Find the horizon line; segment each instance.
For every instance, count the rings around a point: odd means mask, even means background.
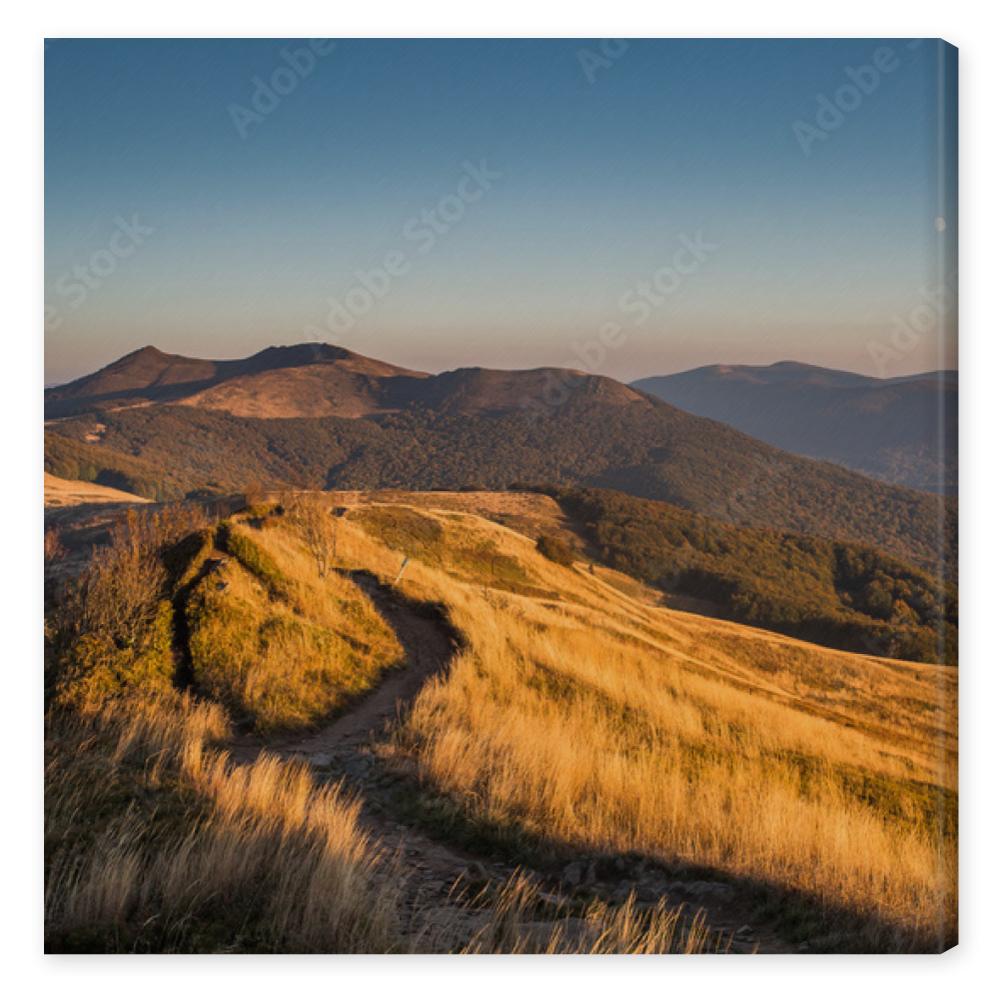
[[[958,368],[916,369],[912,371],[890,376],[871,375],[849,369],[831,367],[813,362],[784,357],[772,362],[743,362],[739,361],[713,362],[667,371],[661,370],[627,380],[620,379],[596,369],[590,370],[559,364],[507,368],[498,366],[464,365],[455,368],[427,369],[411,369],[431,376],[442,375],[450,372],[474,370],[516,372],[547,370],[564,370],[609,379],[627,386],[649,379],[670,377],[715,368],[744,368],[764,370],[784,365],[818,369],[826,372],[851,375],[879,382],[889,383],[900,379],[926,375],[958,374]],[[154,351],[166,357],[213,363],[223,363],[248,360],[270,350],[280,350],[308,346],[322,346],[344,351],[352,355],[389,364],[396,363],[374,355],[364,354],[343,345],[327,341],[304,341],[285,344],[271,344],[249,354],[233,357],[202,357],[175,353],[164,350],[154,344],[146,344],[117,356],[96,367],[61,381],[43,383],[44,390],[59,388],[95,374],[126,358],[147,351]]]

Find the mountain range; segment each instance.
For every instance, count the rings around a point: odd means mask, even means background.
[[[644,378],[631,385],[696,415],[720,420],[773,445],[801,455],[835,462],[879,479],[932,492],[955,494],[958,488],[958,373],[947,370],[883,379],[786,361],[767,366],[712,365],[672,375]]]
[[[46,391],[46,418],[62,417],[97,408],[104,410],[137,406],[177,404],[224,412],[239,417],[267,418],[370,417],[423,406],[449,412],[498,413],[546,406],[549,399],[560,405],[560,394],[589,392],[608,401],[641,402],[644,395],[612,379],[556,368],[513,371],[467,368],[432,375],[369,358],[330,344],[311,343],[285,347],[271,347],[242,360],[212,361],[167,354],[151,346],[132,353],[90,375]]]
[[[253,483],[275,488],[507,488],[511,483],[556,484],[614,488],[641,498],[663,501],[723,521],[871,545],[925,569],[952,573],[957,517],[953,501],[860,475],[840,466],[791,454],[717,421],[686,412],[642,389],[601,376],[557,368],[510,372],[471,367],[434,375],[402,368],[325,343],[269,348],[243,360],[217,361],[180,357],[147,346],[82,379],[46,391],[46,470],[54,475],[94,482],[157,499],[238,491]]]

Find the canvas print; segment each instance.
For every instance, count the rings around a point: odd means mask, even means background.
[[[825,953],[942,953],[957,943],[957,50],[943,39],[51,39],[45,43],[45,334],[44,443],[45,941],[47,952],[817,955]]]

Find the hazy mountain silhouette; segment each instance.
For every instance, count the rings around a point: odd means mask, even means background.
[[[640,379],[631,385],[692,413],[725,422],[764,441],[799,454],[835,462],[887,481],[934,492],[955,493],[958,486],[957,432],[958,416],[958,376],[956,371],[937,371],[886,380],[792,362],[782,362],[768,366],[712,365],[673,375]]]

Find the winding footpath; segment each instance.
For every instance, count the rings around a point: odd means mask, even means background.
[[[452,889],[457,883],[480,884],[491,880],[502,882],[514,872],[516,866],[486,862],[428,837],[412,827],[392,819],[391,790],[380,777],[374,746],[403,718],[426,683],[434,677],[445,675],[462,641],[440,608],[411,602],[367,572],[352,572],[351,579],[367,594],[382,617],[394,631],[406,654],[403,665],[387,672],[381,684],[344,713],[315,732],[299,738],[269,742],[247,737],[234,741],[230,748],[235,763],[251,763],[264,752],[286,759],[305,759],[320,781],[340,781],[361,800],[361,828],[387,850],[388,856],[400,859],[407,873],[402,900],[416,927],[418,913],[421,925],[434,922],[435,909],[449,910],[449,919],[440,922],[454,927],[456,903]],[[476,927],[469,923],[465,937],[471,936]]]
[[[388,671],[380,685],[341,715],[313,733],[298,738],[268,742],[250,736],[237,739],[230,745],[234,762],[251,763],[264,752],[286,759],[305,759],[319,781],[342,781],[346,789],[357,794],[361,803],[360,823],[365,832],[401,863],[405,873],[402,894],[405,917],[413,928],[439,925],[458,937],[426,941],[428,951],[464,944],[482,921],[456,901],[455,886],[479,887],[502,884],[519,869],[533,876],[558,898],[566,898],[582,883],[612,899],[643,877],[643,863],[636,872],[623,867],[594,876],[594,865],[583,860],[566,866],[562,873],[534,872],[514,861],[475,856],[426,835],[414,826],[396,821],[392,799],[397,779],[385,774],[374,748],[405,715],[426,683],[446,674],[462,640],[439,607],[414,603],[366,572],[350,574],[396,634],[407,656],[402,666]],[[667,895],[671,904],[685,900],[693,910],[702,909],[711,928],[728,936],[736,933],[749,919],[753,904],[722,883],[703,880],[673,883],[653,895]],[[797,950],[775,934],[759,928],[756,933],[737,935],[730,948],[732,952],[787,953]]]
[[[360,750],[385,731],[407,711],[427,681],[446,672],[460,645],[459,636],[448,622],[443,612],[433,606],[416,604],[407,600],[369,574],[357,571],[350,577],[369,597],[380,614],[395,632],[406,655],[404,666],[386,672],[382,682],[347,711],[314,733],[290,741],[256,745],[245,744],[235,748],[234,758],[242,762],[251,760],[264,750],[283,757],[307,757],[311,763],[325,766],[324,759],[330,755],[343,757],[348,749]]]

